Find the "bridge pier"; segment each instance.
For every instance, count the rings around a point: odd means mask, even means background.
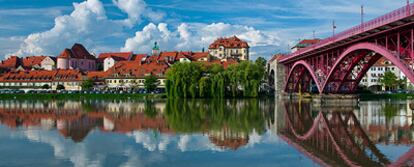
[[[314,106],[335,107],[353,106],[357,106],[359,102],[359,96],[357,95],[334,94],[321,94],[323,95],[317,94],[310,94],[290,93],[282,93],[282,98],[286,99],[295,100],[301,100],[305,99],[307,100],[311,100]]]
[[[269,77],[273,77],[273,83],[270,84],[273,84],[275,96],[277,98],[283,98],[285,89],[285,87],[284,87],[286,82],[285,79],[287,74],[285,65],[281,64],[278,59],[272,60],[274,61],[269,62],[269,73],[271,76]]]

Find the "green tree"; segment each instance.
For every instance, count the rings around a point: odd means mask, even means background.
[[[94,84],[92,80],[90,79],[83,81],[81,85],[82,89],[85,90],[91,90],[94,86]]]
[[[178,63],[173,65],[167,72],[167,77],[166,86],[169,97],[180,97],[184,98],[191,97],[200,97],[204,98],[209,97],[219,98],[230,97],[258,97],[259,88],[264,75],[264,67],[253,62],[249,61],[244,61],[238,64],[231,65],[225,70],[221,64],[208,65],[197,63]]]
[[[48,84],[44,84],[42,87],[42,89],[50,89],[50,86]]]
[[[158,78],[156,76],[150,75],[145,77],[144,85],[147,91],[154,91],[157,87],[159,84]]]
[[[392,72],[390,71],[388,71],[384,73],[384,75],[379,78],[379,82],[384,86],[386,90],[394,89],[397,84],[398,86],[398,79],[396,75]]]
[[[146,116],[150,118],[154,118],[156,117],[158,113],[154,104],[155,103],[149,100],[146,100],[145,103],[144,113],[145,115]]]
[[[255,62],[256,64],[262,67],[265,67],[267,63],[267,60],[266,59],[262,57],[258,57]]]
[[[58,90],[65,90],[65,89],[64,85],[60,84],[58,84],[56,88]]]

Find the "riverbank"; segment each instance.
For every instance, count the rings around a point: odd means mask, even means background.
[[[332,94],[326,95],[312,94],[301,94],[303,95],[296,94],[292,94],[283,96],[283,98],[294,99],[311,99],[315,100],[316,99],[331,100],[338,101],[352,99],[357,99],[365,101],[368,100],[377,100],[386,99],[399,100],[412,99],[414,98],[414,94],[399,93],[393,94],[379,94],[367,93],[364,93],[360,94],[349,95],[345,94]]]
[[[25,100],[74,100],[95,99],[101,99],[105,100],[110,99],[122,99],[120,100],[127,99],[161,99],[166,98],[166,94],[0,94],[0,100],[20,99]]]
[[[414,94],[398,93],[396,94],[360,94],[359,97],[362,100],[371,100],[384,99],[401,100],[408,99],[412,99],[414,96]]]

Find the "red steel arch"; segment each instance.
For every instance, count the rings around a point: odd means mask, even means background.
[[[329,73],[327,78],[321,87],[322,88],[320,92],[321,94],[323,93],[327,93],[325,89],[327,85],[330,81],[333,75],[337,70],[339,66],[345,58],[349,56],[350,53],[360,50],[368,50],[380,55],[384,57],[391,62],[401,70],[406,76],[410,81],[414,83],[414,73],[402,62],[400,60],[397,56],[382,46],[367,42],[362,42],[364,43],[360,43],[353,45],[344,51],[339,57],[332,69]],[[352,73],[354,71],[348,71]],[[360,81],[359,79],[358,83],[356,83],[357,85]],[[355,63],[359,63],[357,62],[352,62]],[[366,72],[365,70],[364,73]]]
[[[284,91],[285,90],[289,89],[288,88],[289,83],[288,83],[291,78],[294,71],[297,67],[303,66],[311,76],[317,87],[319,92],[321,92],[322,91],[320,82],[319,81],[315,74],[315,72],[311,65],[305,61],[301,60],[302,61],[298,61],[294,64],[289,72],[287,79],[288,82],[286,82]]]
[[[309,85],[312,79],[314,80],[317,85],[320,94],[333,93],[355,93],[358,84],[372,65],[382,57],[385,57],[404,73],[411,82],[414,82],[414,74],[412,67],[414,60],[414,4],[412,3],[370,21],[361,24],[340,33],[324,39],[315,44],[299,50],[279,60],[279,63],[285,66],[286,70],[286,79],[285,92],[292,91],[296,92],[298,89],[298,85],[302,85],[303,91],[311,91],[306,89]],[[304,73],[305,69],[303,66],[295,70],[294,67],[300,61],[305,61],[300,64],[306,64],[310,74]]]

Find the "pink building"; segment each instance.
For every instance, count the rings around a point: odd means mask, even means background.
[[[57,68],[60,69],[77,69],[83,71],[92,71],[96,70],[96,60],[95,56],[91,55],[85,48],[85,47],[80,44],[74,44],[74,46],[70,49],[66,48],[57,58]]]

